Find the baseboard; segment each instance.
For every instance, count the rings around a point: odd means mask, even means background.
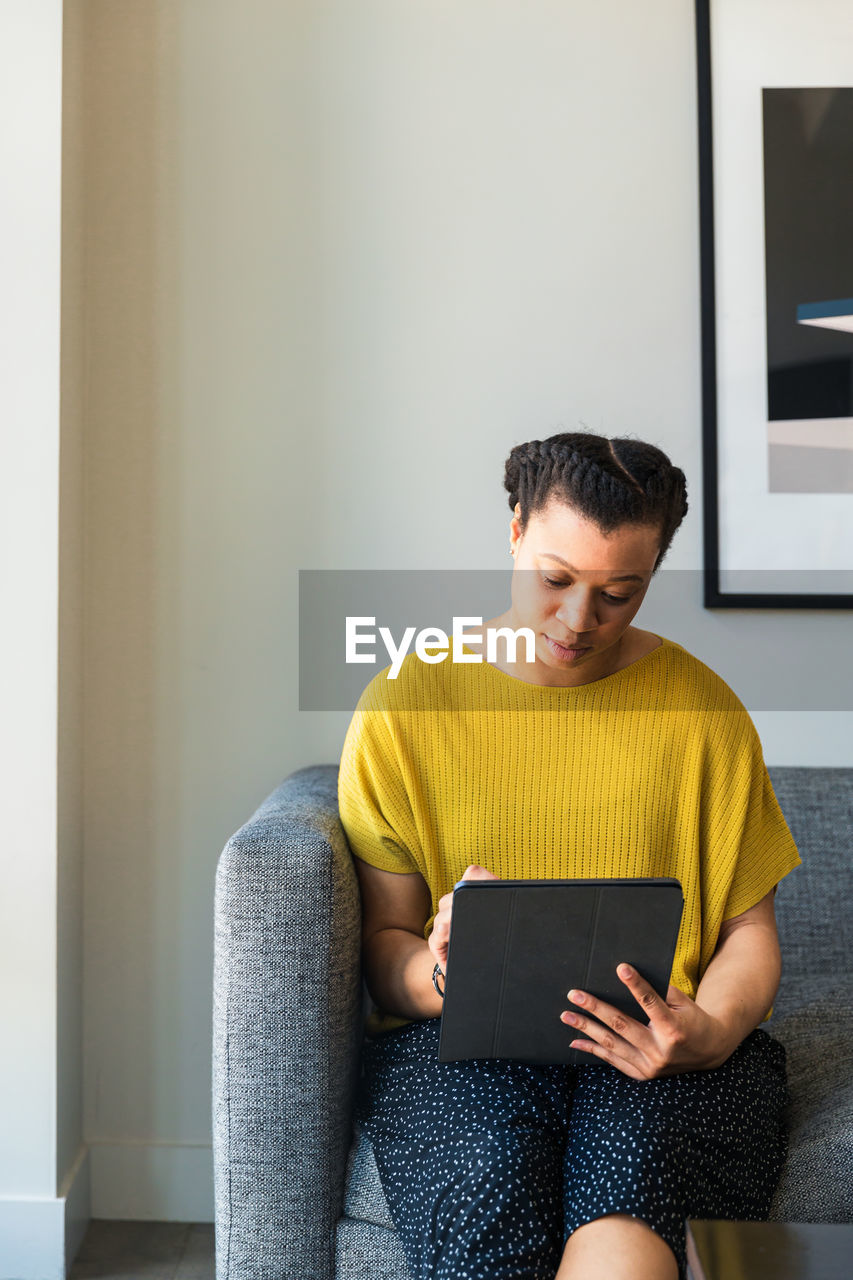
[[[143,1142],[94,1142],[81,1146],[56,1198],[0,1197],[0,1280],[65,1280],[92,1218],[190,1222],[213,1222],[213,1164],[211,1144],[170,1144]]]
[[[118,1142],[94,1141],[89,1144],[91,1173],[91,1214],[92,1218],[209,1223],[214,1221],[213,1164],[212,1145],[122,1141]]]
[[[64,1280],[83,1239],[90,1219],[89,1204],[89,1153],[85,1144],[81,1144],[77,1156],[62,1185],[59,1196],[52,1198],[20,1197],[0,1198],[0,1280]]]
[[[87,1144],[81,1144],[77,1156],[60,1189],[60,1195],[64,1202],[64,1231],[65,1269],[62,1275],[67,1275],[79,1250],[92,1216],[91,1209],[91,1175],[90,1152]]]

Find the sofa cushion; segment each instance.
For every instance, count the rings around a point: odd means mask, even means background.
[[[347,1163],[343,1212],[346,1217],[367,1222],[392,1230],[394,1226],[382,1186],[372,1146],[367,1136],[356,1125]]]
[[[338,1220],[336,1238],[336,1259],[335,1280],[411,1280],[401,1242],[396,1232],[365,1221],[359,1221],[345,1217]]]

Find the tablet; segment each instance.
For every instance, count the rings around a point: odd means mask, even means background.
[[[583,1033],[559,1020],[561,1012],[568,1009],[593,1016],[568,1000],[567,993],[572,987],[597,996],[647,1026],[649,1018],[615,971],[620,961],[629,963],[666,999],[684,903],[681,884],[673,878],[559,880],[474,880],[457,882],[454,891],[438,1058],[442,1061],[478,1058],[509,1058],[532,1063],[590,1065],[597,1061],[592,1055],[568,1046]]]

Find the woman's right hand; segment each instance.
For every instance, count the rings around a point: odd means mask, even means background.
[[[428,945],[442,971],[446,973],[452,910],[453,890],[440,898],[432,930],[428,939]],[[467,867],[461,880],[490,879],[500,879],[494,873],[479,865],[474,864]]]

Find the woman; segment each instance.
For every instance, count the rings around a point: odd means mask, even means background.
[[[366,1129],[414,1280],[607,1276],[613,1280],[685,1280],[685,1218],[765,1219],[786,1152],[783,1111],[787,1096],[784,1047],[758,1025],[769,1018],[782,970],[773,907],[774,886],[801,860],[772,790],[755,728],[740,701],[717,675],[677,643],[630,625],[687,509],[684,475],[659,449],[639,441],[568,432],[513,448],[505,467],[514,566],[510,607],[485,627],[531,628],[534,653],[501,651],[493,661],[427,663],[410,654],[393,682],[380,673],[363,693],[344,743],[339,782],[340,815],[356,860],[362,895],[364,975],[378,1011],[371,1017],[356,1118]],[[563,1012],[569,1042],[589,1054],[589,1066],[535,1066],[506,1059],[439,1063],[440,981],[447,955],[453,884],[464,875],[524,878],[675,876],[683,886],[685,909],[665,1002],[628,966],[616,970],[650,1021],[629,1018],[585,992],[566,994],[600,1021]],[[485,651],[471,639],[469,659]]]

